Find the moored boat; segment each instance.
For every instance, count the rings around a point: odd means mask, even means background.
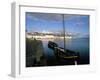
[[[78,61],[80,58],[79,52],[71,51],[73,50],[66,49],[59,47],[56,43],[49,41],[48,43],[48,47],[54,50],[54,53],[56,57],[58,60],[63,62],[64,61]]]

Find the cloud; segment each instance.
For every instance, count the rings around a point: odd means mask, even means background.
[[[63,19],[63,15],[62,14],[48,13],[39,13],[27,12],[27,17],[31,19],[37,20],[41,20],[54,21],[62,21]],[[67,19],[72,19],[74,16],[75,18],[75,16],[68,14],[64,15],[65,19],[64,17],[65,21]]]
[[[55,22],[59,21],[61,21],[59,22],[63,21],[63,15],[62,14],[48,13],[39,13],[27,12],[26,14],[28,18],[32,19],[36,21],[41,20],[50,21],[54,21],[52,22],[57,21]],[[84,15],[80,15],[70,14],[66,14],[65,13],[64,18],[65,21],[70,20],[74,20],[78,22],[82,21],[79,19],[87,17]]]
[[[29,18],[33,19],[32,18],[35,20],[40,20],[53,21],[62,21],[62,15],[60,14],[47,13],[35,13],[27,12],[26,16],[27,15]]]

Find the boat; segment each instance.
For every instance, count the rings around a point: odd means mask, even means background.
[[[58,46],[57,43],[55,43],[51,41],[48,42],[48,47],[52,49],[53,50],[56,57],[58,59],[62,61],[64,60],[75,61],[79,60],[80,58],[79,52],[71,51],[73,50],[65,49],[63,48]]]

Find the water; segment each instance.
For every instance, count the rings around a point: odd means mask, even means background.
[[[80,54],[80,61],[79,59],[78,64],[89,64],[89,38],[80,38],[76,39],[73,39],[66,41],[66,49],[68,49],[79,52]]]
[[[89,64],[89,38],[78,38],[74,39],[68,39],[64,42],[67,42],[65,43],[66,45],[66,49],[72,50],[80,53],[80,61],[79,59],[78,64]],[[43,43],[44,53],[47,59],[51,59],[50,58],[52,59],[51,62],[55,59],[55,56],[52,49],[48,48],[48,41],[52,41],[58,44],[58,46],[64,48],[64,43],[63,39],[54,39],[50,40],[46,39],[48,40],[42,40]]]

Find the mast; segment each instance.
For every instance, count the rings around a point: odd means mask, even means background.
[[[63,20],[62,19],[63,27],[63,31],[64,41],[64,49],[66,49],[66,45],[65,44],[66,44],[65,35],[65,23],[64,18],[64,14],[62,14]]]

